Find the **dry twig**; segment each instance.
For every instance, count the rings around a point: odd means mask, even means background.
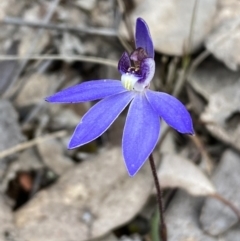
[[[60,24],[41,22],[37,22],[27,21],[20,18],[6,17],[0,22],[2,23],[10,25],[14,25],[19,26],[37,28],[42,28],[51,30],[62,31],[74,32],[88,34],[99,35],[111,37],[117,37],[117,31],[113,29],[105,28],[99,28],[87,27],[87,28],[79,26],[69,26],[65,24]]]
[[[22,151],[29,148],[46,141],[51,139],[63,137],[67,135],[67,131],[58,131],[44,136],[33,139],[33,140],[21,143],[11,148],[5,150],[1,152],[0,153],[0,159],[4,158],[17,152]]]
[[[210,175],[211,175],[211,174],[213,170],[213,162],[210,156],[204,146],[201,140],[196,133],[194,136],[189,136],[190,138],[193,142],[201,154],[205,161],[205,168],[204,168],[207,174]]]
[[[117,61],[103,58],[97,57],[87,56],[79,55],[73,56],[75,55],[70,56],[60,55],[38,55],[26,56],[8,55],[0,55],[0,60],[8,61],[15,60],[21,60],[25,59],[32,60],[64,60],[81,61],[88,62],[105,65],[114,67],[116,68],[118,64]]]

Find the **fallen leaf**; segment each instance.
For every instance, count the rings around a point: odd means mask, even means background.
[[[21,40],[19,47],[19,55],[20,57],[24,57],[28,55],[31,48],[32,47],[30,47],[34,40],[37,34],[37,31],[33,31],[32,29],[29,30],[22,35]],[[41,35],[32,53],[36,55],[42,53],[44,49],[48,46],[51,40],[50,34],[47,32],[43,32],[45,33]]]
[[[151,193],[152,187],[152,178],[150,169],[147,164],[133,179],[129,177],[123,163],[121,151],[118,147],[110,150],[106,150],[93,159],[85,161],[62,175],[58,182],[49,188],[40,192],[27,204],[15,213],[15,221],[21,235],[27,241],[57,240],[60,241],[72,240],[81,241],[100,237],[117,227],[131,220],[142,208]]]
[[[3,17],[9,16],[18,16],[20,15],[24,7],[26,9],[27,1],[9,0],[7,1],[1,1],[0,4],[0,21],[5,18]]]
[[[55,172],[56,174],[60,175],[67,171],[70,167],[73,167],[73,162],[71,159],[64,155],[63,151],[64,149],[63,145],[58,141],[55,139],[51,139],[53,140],[50,140],[43,142],[37,146],[40,154],[45,164]]]
[[[53,85],[54,82],[55,84],[58,78],[54,75],[51,76],[38,73],[35,73],[30,75],[25,75],[21,81],[22,81],[26,82],[24,86],[19,94],[16,99],[16,103],[18,107],[24,107],[36,104],[38,104],[41,100],[44,104],[44,98],[49,95],[50,90]]]
[[[160,180],[161,186],[164,188],[181,188],[185,190],[192,195],[197,196],[205,196],[215,194],[216,192],[215,188],[209,179],[205,175],[201,170],[201,169],[194,164],[189,160],[182,157],[178,155],[169,154],[165,154],[162,158],[161,164],[158,170],[158,176]]]

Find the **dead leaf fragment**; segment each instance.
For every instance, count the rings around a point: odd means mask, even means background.
[[[44,104],[44,98],[49,95],[49,90],[52,85],[53,87],[53,83],[56,79],[55,76],[49,76],[42,74],[36,73],[32,74],[33,75],[23,77],[22,81],[25,81],[26,83],[21,91],[17,97],[16,102],[19,107],[23,107],[28,106],[35,104],[38,104],[41,100]]]
[[[182,157],[178,155],[168,154],[163,155],[161,164],[158,170],[158,176],[160,180],[161,186],[165,188],[182,188],[188,192],[192,195],[197,196],[205,196],[215,194],[216,192],[215,188],[211,182],[204,174],[199,167],[198,167],[189,160]]]
[[[71,169],[60,178],[58,183],[49,188],[38,193],[31,201],[18,211],[16,212],[15,217],[16,224],[22,236],[27,241],[55,240],[62,241],[71,240],[82,241],[99,237],[107,233],[111,230],[125,223],[135,216],[144,205],[152,190],[152,179],[150,169],[146,165],[133,179],[128,176],[123,163],[121,151],[118,147],[110,150],[106,150],[93,159],[85,161],[81,164]]]
[[[64,149],[63,145],[58,141],[54,139],[46,141],[38,145],[38,149],[40,154],[42,157],[45,164],[53,170],[56,174],[60,175],[67,171],[70,167],[73,167],[73,163],[71,159],[64,155],[63,151]]]
[[[20,2],[17,0],[10,0],[6,1],[0,1],[0,21],[5,17],[9,15],[10,16],[18,16],[21,12],[24,7],[26,7],[26,1],[20,1]]]
[[[19,47],[19,56],[22,57],[26,57],[29,53],[32,43],[35,39],[37,34],[36,34],[37,32],[32,30],[28,30],[30,31],[25,32],[22,37],[21,40]],[[32,53],[33,54],[40,54],[47,46],[50,42],[50,34],[49,36],[48,32],[44,32],[38,40],[38,41],[34,50]]]

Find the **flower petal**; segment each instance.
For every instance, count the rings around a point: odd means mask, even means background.
[[[153,107],[159,116],[162,117],[167,124],[181,133],[192,134],[194,134],[193,126],[191,117],[189,113],[185,107],[179,100],[172,96],[168,94],[160,92],[155,92],[147,89],[146,94],[147,98],[152,107]]]
[[[121,74],[125,74],[128,70],[130,66],[131,68],[131,62],[129,56],[127,52],[124,52],[121,57],[118,63],[118,70]]]
[[[123,154],[125,162],[126,167],[130,176],[134,176],[142,166],[146,160],[152,152],[157,143],[160,131],[160,120],[158,116],[154,111],[143,94],[137,94],[130,106],[125,125],[124,129],[123,138]]]
[[[135,83],[134,88],[134,89],[138,91],[142,91],[148,86],[152,79],[155,73],[155,61],[151,58],[144,58],[146,59],[142,60],[140,70],[141,68],[141,77],[139,77],[139,80]]]
[[[140,48],[142,48],[147,52],[148,56],[149,57],[154,58],[154,49],[152,39],[149,30],[148,26],[145,21],[141,18],[137,18],[136,25],[135,40],[136,48],[142,47]]]
[[[134,92],[125,92],[112,96],[108,97],[102,100],[93,106],[83,117],[80,123],[76,128],[73,134],[69,144],[69,149],[72,149],[90,142],[98,137],[104,133],[134,97]]]
[[[122,85],[121,81],[118,80],[104,79],[103,80],[87,81],[77,85],[70,87],[55,94],[51,96],[46,98],[46,101],[56,103],[74,103],[90,101],[96,100],[113,95],[126,91],[126,90]]]

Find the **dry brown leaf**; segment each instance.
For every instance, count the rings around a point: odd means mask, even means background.
[[[62,241],[70,240],[75,241],[80,241],[87,240],[99,237],[107,233],[113,229],[125,223],[134,217],[142,208],[151,193],[152,187],[152,180],[150,168],[147,166],[143,167],[139,173],[134,178],[130,178],[127,174],[122,158],[121,150],[117,148],[109,150],[106,150],[91,160],[88,160],[70,170],[61,177],[58,183],[47,189],[40,192],[27,204],[15,213],[15,221],[21,235],[27,241],[38,241],[47,240],[51,241],[55,240]]]
[[[24,57],[28,56],[30,50],[33,42],[35,40],[37,33],[37,31],[29,30],[22,35],[20,44],[19,45],[19,55],[20,57]],[[37,44],[36,45],[32,54],[37,54],[35,55],[42,53],[45,48],[49,45],[51,39],[49,34],[48,32],[44,32],[38,40]]]
[[[29,105],[37,104],[42,101],[44,104],[44,98],[49,95],[50,90],[54,83],[56,83],[57,79],[58,78],[54,75],[46,75],[38,73],[35,73],[31,75],[25,75],[22,80],[26,82],[23,88],[17,97],[16,102],[16,104],[20,107],[31,106]]]
[[[4,17],[9,16],[18,16],[21,12],[24,7],[26,7],[27,1],[10,0],[6,1],[2,0],[4,1],[0,1],[0,22]]]
[[[195,196],[205,196],[215,194],[216,192],[215,188],[211,182],[198,167],[189,160],[182,157],[178,155],[168,154],[163,155],[161,164],[158,170],[158,176],[160,180],[161,186],[165,188],[181,188],[185,190],[191,194]]]
[[[73,163],[71,159],[64,155],[63,151],[64,149],[63,145],[61,145],[61,143],[55,139],[50,140],[46,141],[38,145],[38,150],[45,164],[50,168],[57,174],[60,175],[67,171],[70,167],[73,167]]]

